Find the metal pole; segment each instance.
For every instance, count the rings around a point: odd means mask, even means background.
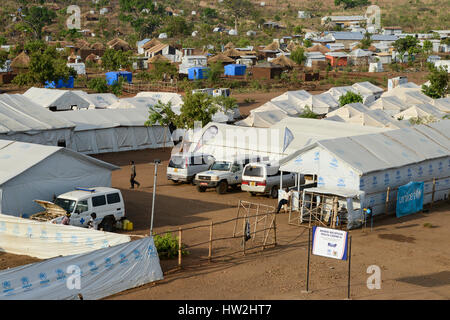
[[[351,265],[351,250],[352,238],[353,237],[349,236],[348,243],[349,254],[348,263],[348,292],[347,299],[350,299],[350,283]]]
[[[308,228],[308,251],[307,266],[307,270],[306,287],[306,291],[303,291],[303,293],[310,293],[309,288],[309,280],[310,262],[311,242],[311,228]]]
[[[152,236],[153,228],[154,212],[155,202],[156,190],[157,172],[157,167],[161,160],[155,159],[154,163],[155,167],[154,177],[153,192],[152,208],[151,217],[150,236]]]

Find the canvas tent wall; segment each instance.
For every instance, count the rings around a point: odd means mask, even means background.
[[[376,134],[369,134],[318,141],[282,160],[280,170],[305,174],[311,172],[318,174],[318,188],[333,189],[338,193],[342,191],[362,194],[360,198],[361,208],[370,206],[375,214],[379,214],[385,211],[387,188],[390,187],[390,197],[389,210],[395,208],[396,188],[411,181],[424,181],[424,203],[430,203],[434,178],[435,180],[435,201],[447,198],[450,188],[450,121],[446,120],[437,123],[396,130],[392,130]],[[360,217],[350,217],[350,219],[360,219]]]
[[[0,140],[0,213],[24,217],[43,210],[33,200],[37,199],[51,201],[54,195],[58,195],[72,190],[76,187],[111,186],[111,172],[119,168],[115,166],[75,152],[65,148],[12,141]]]
[[[44,88],[40,88],[32,87],[26,91],[23,95],[28,98],[32,101],[41,106],[49,109],[52,111],[58,111],[71,110],[74,108],[80,109],[89,107],[90,103],[78,95],[69,90],[48,89]]]
[[[401,112],[394,115],[394,117],[403,119],[408,120],[414,118],[425,118],[432,119],[435,121],[442,119],[444,117],[445,113],[442,112],[437,108],[430,104],[426,103],[419,103],[421,104],[416,104]]]
[[[76,125],[73,136],[73,141],[71,148],[78,152],[86,154],[92,154],[153,148],[167,147],[174,146],[168,129],[158,125],[148,126],[144,125],[148,118],[148,109],[144,108],[132,108],[130,109],[100,109],[69,111],[58,113],[58,116],[64,119],[68,119]]]
[[[0,139],[4,139],[11,140],[57,146],[57,144],[70,147],[73,131],[75,124],[68,120],[58,118],[54,113],[43,108],[24,96],[19,94],[0,94]]]
[[[405,110],[408,106],[401,100],[395,96],[385,96],[387,97],[382,97],[369,104],[368,105],[369,109],[374,110],[381,110],[385,112],[389,116],[393,117],[400,112]]]
[[[273,160],[279,160],[316,141],[333,137],[351,136],[366,133],[382,132],[390,129],[382,128],[368,127],[356,125],[313,119],[286,117],[269,128],[241,127],[240,126],[211,123],[206,126],[200,131],[187,139],[190,143],[189,152],[201,152],[212,155],[217,158],[227,156],[247,154],[252,155],[266,156]]]
[[[287,114],[283,112],[276,109],[264,111],[255,111],[256,109],[251,111],[249,116],[242,120],[235,123],[235,125],[242,126],[252,127],[267,128],[275,124],[283,119],[287,117]]]

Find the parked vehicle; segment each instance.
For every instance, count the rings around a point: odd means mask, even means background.
[[[203,171],[207,170],[214,162],[214,157],[210,155],[198,154],[185,154],[179,153],[171,156],[169,163],[167,167],[167,179],[176,182],[192,182],[196,174]]]
[[[224,159],[216,160],[209,170],[204,172],[199,173],[195,176],[194,183],[196,185],[199,192],[205,192],[209,188],[216,188],[216,192],[220,194],[226,193],[229,186],[236,188],[238,188],[242,180],[242,173],[244,166],[252,160],[260,161],[260,157],[242,156],[240,157],[236,157],[229,159]]]
[[[59,195],[53,203],[48,201],[34,200],[46,209],[47,216],[51,217],[57,215],[57,217],[50,220],[53,223],[60,223],[66,213],[70,213],[70,225],[86,227],[90,218],[92,213],[96,214],[96,221],[100,221],[98,227],[104,231],[113,231],[116,222],[124,219],[125,215],[125,206],[121,192],[117,189],[106,187],[97,187],[93,188],[76,188],[76,190]],[[41,221],[45,219],[42,214],[36,214],[30,218]]]
[[[245,166],[242,176],[241,190],[249,192],[253,196],[257,194],[268,194],[273,198],[277,198],[280,185],[280,179],[281,173],[278,165],[273,165],[270,163],[250,163]],[[290,187],[295,185],[295,174],[285,172],[283,175],[283,187]]]

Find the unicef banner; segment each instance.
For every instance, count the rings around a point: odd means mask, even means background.
[[[5,270],[0,272],[0,300],[53,300],[80,299],[79,294],[85,299],[100,299],[125,290],[163,279],[163,275],[157,251],[152,238],[148,237],[142,239],[95,251],[85,254],[80,254],[50,259],[45,261]]]
[[[424,182],[409,182],[409,183],[398,188],[397,197],[396,212],[396,216],[399,217],[415,213],[423,209],[423,198]]]

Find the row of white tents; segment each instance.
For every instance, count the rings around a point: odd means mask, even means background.
[[[252,110],[248,117],[236,123],[236,125],[250,127],[269,127],[288,117],[298,117],[308,109],[315,113],[323,116],[328,120],[372,126],[387,127],[395,129],[407,127],[411,118],[426,118],[432,121],[438,121],[450,113],[450,98],[432,99],[421,92],[421,88],[413,83],[402,84],[386,92],[381,88],[374,85],[369,82],[354,83],[352,86],[334,87],[321,94],[313,95],[304,90],[288,91],[257,108]],[[340,107],[338,98],[350,91],[359,94],[363,97],[363,103],[351,104]]]

